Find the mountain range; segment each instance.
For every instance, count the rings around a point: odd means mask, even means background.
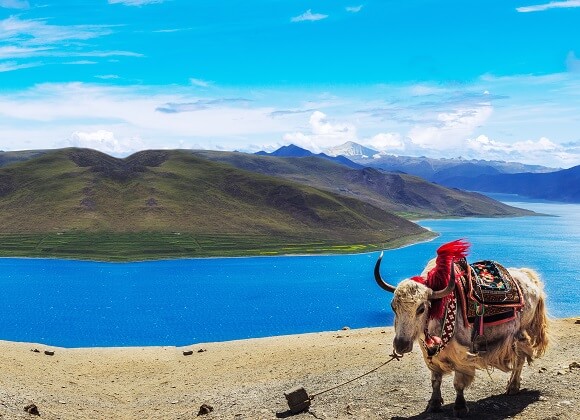
[[[345,196],[358,199],[388,211],[412,218],[441,217],[459,217],[474,216],[487,217],[528,215],[533,213],[524,210],[511,207],[482,195],[449,188],[431,183],[415,176],[399,173],[388,173],[369,167],[358,169],[345,166],[313,154],[308,155],[300,151],[300,157],[279,157],[274,154],[266,155],[253,155],[235,152],[193,151],[195,155],[204,159],[226,163],[240,169],[283,178]]]
[[[475,160],[468,160],[460,158],[437,159],[433,158],[390,155],[372,149],[353,142],[348,142],[342,145],[327,149],[324,155],[330,158],[342,157],[362,167],[374,168],[386,172],[395,172],[413,175],[444,186],[482,192],[516,194],[531,198],[576,203],[580,202],[578,190],[579,181],[575,168],[561,170],[538,165],[530,165],[514,162]],[[310,156],[314,154],[294,146],[291,150],[296,151],[293,155],[286,153],[285,156]]]

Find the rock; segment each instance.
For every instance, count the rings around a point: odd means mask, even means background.
[[[208,350],[202,348],[197,351],[198,353],[202,353],[207,351]]]
[[[212,412],[214,409],[213,407],[207,404],[202,404],[197,415],[197,416],[206,415]]]
[[[570,362],[569,369],[571,370],[576,368],[580,368],[580,363],[576,362],[572,362],[571,364]]]
[[[547,368],[543,367],[541,367],[538,372],[541,373],[543,373],[547,371]]]
[[[577,319],[575,322],[575,324],[580,324],[580,319]]]
[[[33,404],[29,404],[24,407],[24,411],[25,411],[30,414],[38,416],[40,416],[40,414],[38,408],[35,404],[31,403]]]
[[[40,351],[36,348],[29,350],[32,352],[39,353]]]
[[[346,326],[342,327],[342,329],[343,331],[348,330],[350,330],[350,327]]]
[[[44,353],[45,355],[52,356],[56,353],[55,352],[51,350],[45,350]]]
[[[193,354],[193,350],[184,350],[183,353],[184,356],[188,356]]]
[[[563,370],[559,370],[558,372],[557,370],[557,375],[564,375],[566,372]]]

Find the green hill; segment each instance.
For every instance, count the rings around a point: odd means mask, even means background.
[[[273,176],[277,176],[314,187],[361,200],[390,212],[394,212],[408,218],[457,217],[500,217],[530,215],[535,213],[530,211],[509,206],[480,194],[446,187],[426,181],[416,176],[398,173],[388,173],[372,168],[355,169],[314,156],[304,157],[282,157],[251,155],[243,153],[208,151],[194,151],[194,155],[207,159],[230,164],[239,168]]]
[[[239,169],[232,166],[197,157],[186,151],[143,151],[121,160],[92,150],[80,149],[64,149],[45,153],[38,157],[0,168],[0,255],[76,257],[119,260],[170,257],[327,252],[356,251],[400,245],[433,235],[412,223],[368,203],[279,178]]]

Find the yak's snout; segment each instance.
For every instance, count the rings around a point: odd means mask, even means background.
[[[413,341],[405,338],[403,337],[395,337],[394,339],[393,346],[396,353],[402,355],[402,354],[411,352],[413,348]]]

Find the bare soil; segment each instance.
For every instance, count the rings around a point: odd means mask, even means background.
[[[417,348],[411,353],[356,381],[315,398],[309,411],[291,416],[283,392],[302,385],[310,395],[354,378],[378,366],[390,357],[393,328],[373,328],[217,343],[198,344],[182,348],[168,347],[75,349],[52,348],[38,344],[0,342],[0,419],[39,418],[23,409],[34,403],[42,419],[195,419],[203,404],[209,406],[199,419],[273,419],[277,418],[312,419],[453,419],[452,404],[455,396],[451,377],[446,377],[442,388],[445,404],[441,413],[431,414],[423,413],[430,395],[430,376]],[[474,384],[466,393],[471,419],[576,419],[580,413],[580,355],[578,351],[580,340],[580,319],[563,319],[551,321],[552,344],[546,355],[523,370],[521,394],[514,396],[503,395],[509,375],[498,371],[478,373]],[[44,354],[45,350],[54,351],[53,355]]]

